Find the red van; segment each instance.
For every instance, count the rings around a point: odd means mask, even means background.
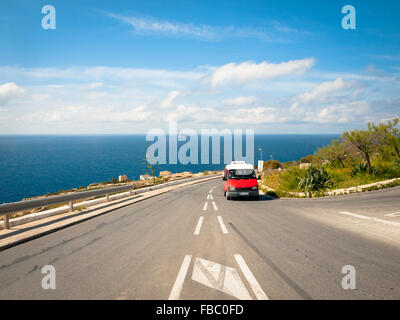
[[[255,171],[251,164],[247,164],[243,161],[234,161],[225,167],[223,179],[224,183],[224,195],[229,200],[233,197],[248,197],[252,199],[259,199],[258,183]]]

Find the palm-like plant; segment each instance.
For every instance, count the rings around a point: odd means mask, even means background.
[[[332,183],[331,179],[329,175],[325,169],[323,165],[321,169],[319,169],[312,166],[307,169],[306,177],[305,177],[300,180],[298,185],[300,189],[304,189],[306,195],[311,197],[312,193],[317,192],[324,191],[329,188],[332,187]]]

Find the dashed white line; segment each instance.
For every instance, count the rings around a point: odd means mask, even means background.
[[[194,235],[199,235],[202,224],[204,218],[202,215],[199,219],[194,232]]]
[[[209,199],[213,200],[213,198],[212,194],[208,194],[207,197],[207,199]]]
[[[213,201],[212,200],[212,204],[215,211],[218,211],[218,208],[215,202]]]
[[[207,210],[208,202],[205,202],[205,203],[202,210],[204,211]]]
[[[241,270],[248,282],[255,295],[258,300],[269,300],[268,296],[265,293],[262,289],[258,282],[249,268],[243,258],[240,254],[235,254],[234,256]]]
[[[349,212],[343,211],[339,213],[342,214],[355,217],[360,219],[369,220],[386,224],[394,226],[400,227],[400,223],[386,220],[372,217],[362,215]]]
[[[183,287],[183,284],[190,264],[192,256],[187,254],[184,258],[183,262],[179,271],[173,287],[170,293],[168,300],[178,300]]]
[[[228,232],[228,231],[223,221],[221,216],[217,216],[218,221],[220,225],[221,229],[224,234],[227,234]]]

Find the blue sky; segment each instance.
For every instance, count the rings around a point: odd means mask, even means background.
[[[182,127],[200,128],[253,128],[258,133],[336,133],[363,126],[369,121],[378,121],[398,116],[400,103],[400,3],[396,1],[189,1],[57,1],[16,0],[0,3],[0,134],[83,133],[142,133],[151,128],[167,128],[169,120],[177,120]],[[56,30],[43,30],[41,8],[49,3],[56,8]],[[348,3],[356,8],[356,30],[343,30],[341,8]]]

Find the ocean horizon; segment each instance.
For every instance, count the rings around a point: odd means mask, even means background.
[[[129,179],[138,180],[140,175],[145,173],[144,159],[146,147],[145,134],[87,134],[81,135],[0,135],[0,203],[19,201],[25,198],[56,192],[60,190],[83,187],[96,182],[108,181],[125,173]],[[260,158],[259,148],[263,149],[263,160],[273,159],[283,162],[298,160],[302,157],[315,152],[317,148],[328,144],[334,139],[340,138],[340,134],[255,134],[254,139],[254,160],[255,164]],[[224,169],[223,158],[223,143],[221,149],[221,164],[192,164],[169,164],[161,165],[157,173],[161,170],[167,170],[174,173],[188,171],[195,173],[207,170],[220,170]],[[199,163],[201,152],[199,148]]]

